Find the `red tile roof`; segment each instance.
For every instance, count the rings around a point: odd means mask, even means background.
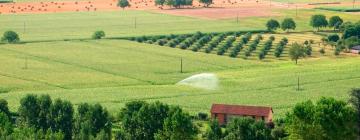
[[[226,114],[240,115],[255,116],[265,116],[265,117],[269,116],[270,110],[272,113],[272,109],[271,107],[255,106],[234,105],[218,104],[213,104],[211,109],[211,113]]]

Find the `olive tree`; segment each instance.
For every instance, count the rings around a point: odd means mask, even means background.
[[[119,0],[117,6],[121,7],[123,10],[127,7],[130,7],[130,4],[128,0]]]
[[[8,43],[16,43],[20,41],[19,35],[15,32],[13,31],[6,31],[5,33],[4,31],[3,38],[2,36],[1,41],[4,41]]]
[[[320,15],[314,15],[311,17],[310,24],[313,28],[317,28],[318,32],[320,29],[320,28],[327,27],[328,23],[327,19],[326,21],[326,16],[322,15],[318,14]]]
[[[285,18],[282,22],[281,24],[281,28],[285,31],[289,32],[289,30],[295,30],[296,29],[296,25],[295,21],[291,18]]]
[[[213,0],[199,0],[200,3],[204,4],[204,7],[209,7],[213,2]]]
[[[279,28],[280,26],[280,24],[277,20],[273,19],[269,19],[271,20],[267,21],[266,26],[269,31],[273,31]]]
[[[105,32],[103,31],[95,31],[93,35],[92,36],[93,39],[100,39],[104,37],[105,37]]]
[[[343,18],[342,20],[339,16],[332,16],[331,18],[330,16],[329,23],[329,27],[335,28],[333,29],[335,30],[339,29],[343,22]]]
[[[297,43],[293,43],[290,48],[289,51],[289,55],[291,59],[295,61],[296,65],[298,60],[299,59],[303,57],[305,57],[305,51],[303,46]]]

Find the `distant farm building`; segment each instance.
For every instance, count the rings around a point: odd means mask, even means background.
[[[358,54],[360,54],[360,45],[356,46],[355,46],[351,49],[351,53]]]
[[[272,122],[273,115],[273,111],[271,107],[255,106],[234,105],[218,104],[213,104],[211,108],[211,117],[217,119],[220,125],[222,125],[226,124],[232,120],[233,118],[240,117],[249,117],[253,118],[257,120],[262,120],[266,122]]]

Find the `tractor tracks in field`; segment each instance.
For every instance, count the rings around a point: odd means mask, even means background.
[[[49,86],[58,88],[63,89],[69,89],[71,88],[67,88],[67,87],[54,84],[49,83],[49,82],[39,80],[26,78],[22,77],[20,77],[13,75],[7,74],[0,72],[0,76],[11,78],[12,78],[25,81],[33,82],[43,84]]]
[[[168,99],[182,97],[192,97],[203,96],[212,95],[233,94],[237,94],[241,92],[252,91],[261,91],[274,89],[287,88],[293,87],[295,91],[297,84],[288,84],[286,85],[280,85],[272,87],[265,87],[253,89],[249,89],[239,90],[227,93],[223,92],[202,93],[196,94],[180,93],[175,95],[169,96],[148,97],[142,98],[126,99],[118,100],[114,100],[108,102],[117,103],[124,103],[132,101],[143,100],[151,100]],[[351,80],[360,79],[360,76],[356,76],[358,77],[347,78],[347,77],[335,79],[330,79],[322,81],[318,81],[302,83],[301,86],[316,84],[321,83],[335,82],[338,81]],[[109,101],[105,101],[103,103],[107,102]]]
[[[149,80],[145,80],[133,77],[126,75],[121,74],[108,71],[103,70],[101,69],[88,66],[75,63],[73,63],[57,59],[52,59],[48,57],[39,56],[26,53],[25,52],[17,51],[10,49],[1,48],[1,50],[3,50],[19,54],[31,57],[39,61],[45,61],[58,63],[66,65],[70,65],[71,66],[94,71],[111,75],[116,76],[118,76],[134,80],[138,81],[152,85],[158,85],[154,82]]]

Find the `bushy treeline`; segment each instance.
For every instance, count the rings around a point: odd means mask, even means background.
[[[99,104],[94,104],[82,103],[77,105],[76,111],[74,105],[68,101],[59,99],[53,100],[47,95],[41,95],[39,96],[30,94],[22,98],[20,102],[20,107],[16,113],[10,113],[6,100],[0,99],[0,139],[37,139],[68,140],[72,139],[79,140],[88,140],[92,139],[107,140],[113,139],[126,140],[151,140],[155,139],[159,140],[178,139],[194,139],[198,132],[197,127],[193,124],[191,116],[179,107],[166,105],[159,102],[152,103],[148,103],[140,101],[128,102],[125,107],[121,109],[119,114],[113,118],[106,109]],[[115,123],[119,126],[113,129]]]
[[[288,112],[286,114],[284,118],[278,118],[272,123],[265,123],[262,121],[256,121],[253,119],[245,117],[241,118],[235,118],[225,126],[221,127],[216,120],[209,121],[209,127],[204,135],[204,139],[211,140],[286,140],[284,139],[294,140],[354,140],[359,138],[360,118],[359,112],[360,106],[360,89],[355,89],[351,91],[351,97],[349,102],[347,102],[328,97],[327,98],[323,97],[314,103],[313,101],[307,101],[298,103]],[[225,131],[221,130],[225,128]]]
[[[74,109],[73,104],[68,101],[57,99],[53,101],[48,95],[42,95],[38,96],[34,95],[27,95],[20,100],[20,106],[16,114],[10,114],[5,100],[0,100],[1,104],[1,108],[0,117],[6,118],[2,124],[5,124],[5,129],[0,129],[0,139],[21,139],[25,138],[36,139],[46,139],[50,138],[59,139],[97,139],[110,138],[111,134],[112,122],[109,114],[107,110],[98,104],[91,105],[86,103],[78,104],[77,113]],[[16,132],[14,129],[15,125],[18,129]]]
[[[21,99],[19,110],[15,113],[10,112],[6,101],[0,98],[0,139],[42,139],[61,140],[65,139],[86,140],[94,139],[105,140],[113,139],[120,140],[189,140],[193,139],[222,140],[268,140],[291,139],[306,139],[351,140],[359,138],[360,117],[359,113],[360,105],[360,89],[354,89],[351,93],[351,97],[349,102],[340,101],[333,98],[322,98],[316,102],[308,101],[296,104],[291,111],[286,114],[284,118],[278,118],[273,122],[267,122],[246,117],[233,118],[226,126],[220,126],[217,120],[208,120],[206,114],[200,112],[198,117],[194,117],[185,112],[179,106],[172,106],[158,102],[149,103],[142,101],[134,101],[126,103],[125,107],[121,108],[115,117],[112,117],[107,110],[98,104],[94,104],[82,103],[78,105],[76,111],[71,103],[65,100],[57,99],[53,101],[48,95],[27,95]],[[206,128],[206,131],[200,131],[200,127]],[[197,119],[205,120],[200,122]]]
[[[155,5],[163,6],[165,5],[170,6],[176,8],[181,8],[183,6],[192,6],[193,2],[193,0],[155,0]]]

